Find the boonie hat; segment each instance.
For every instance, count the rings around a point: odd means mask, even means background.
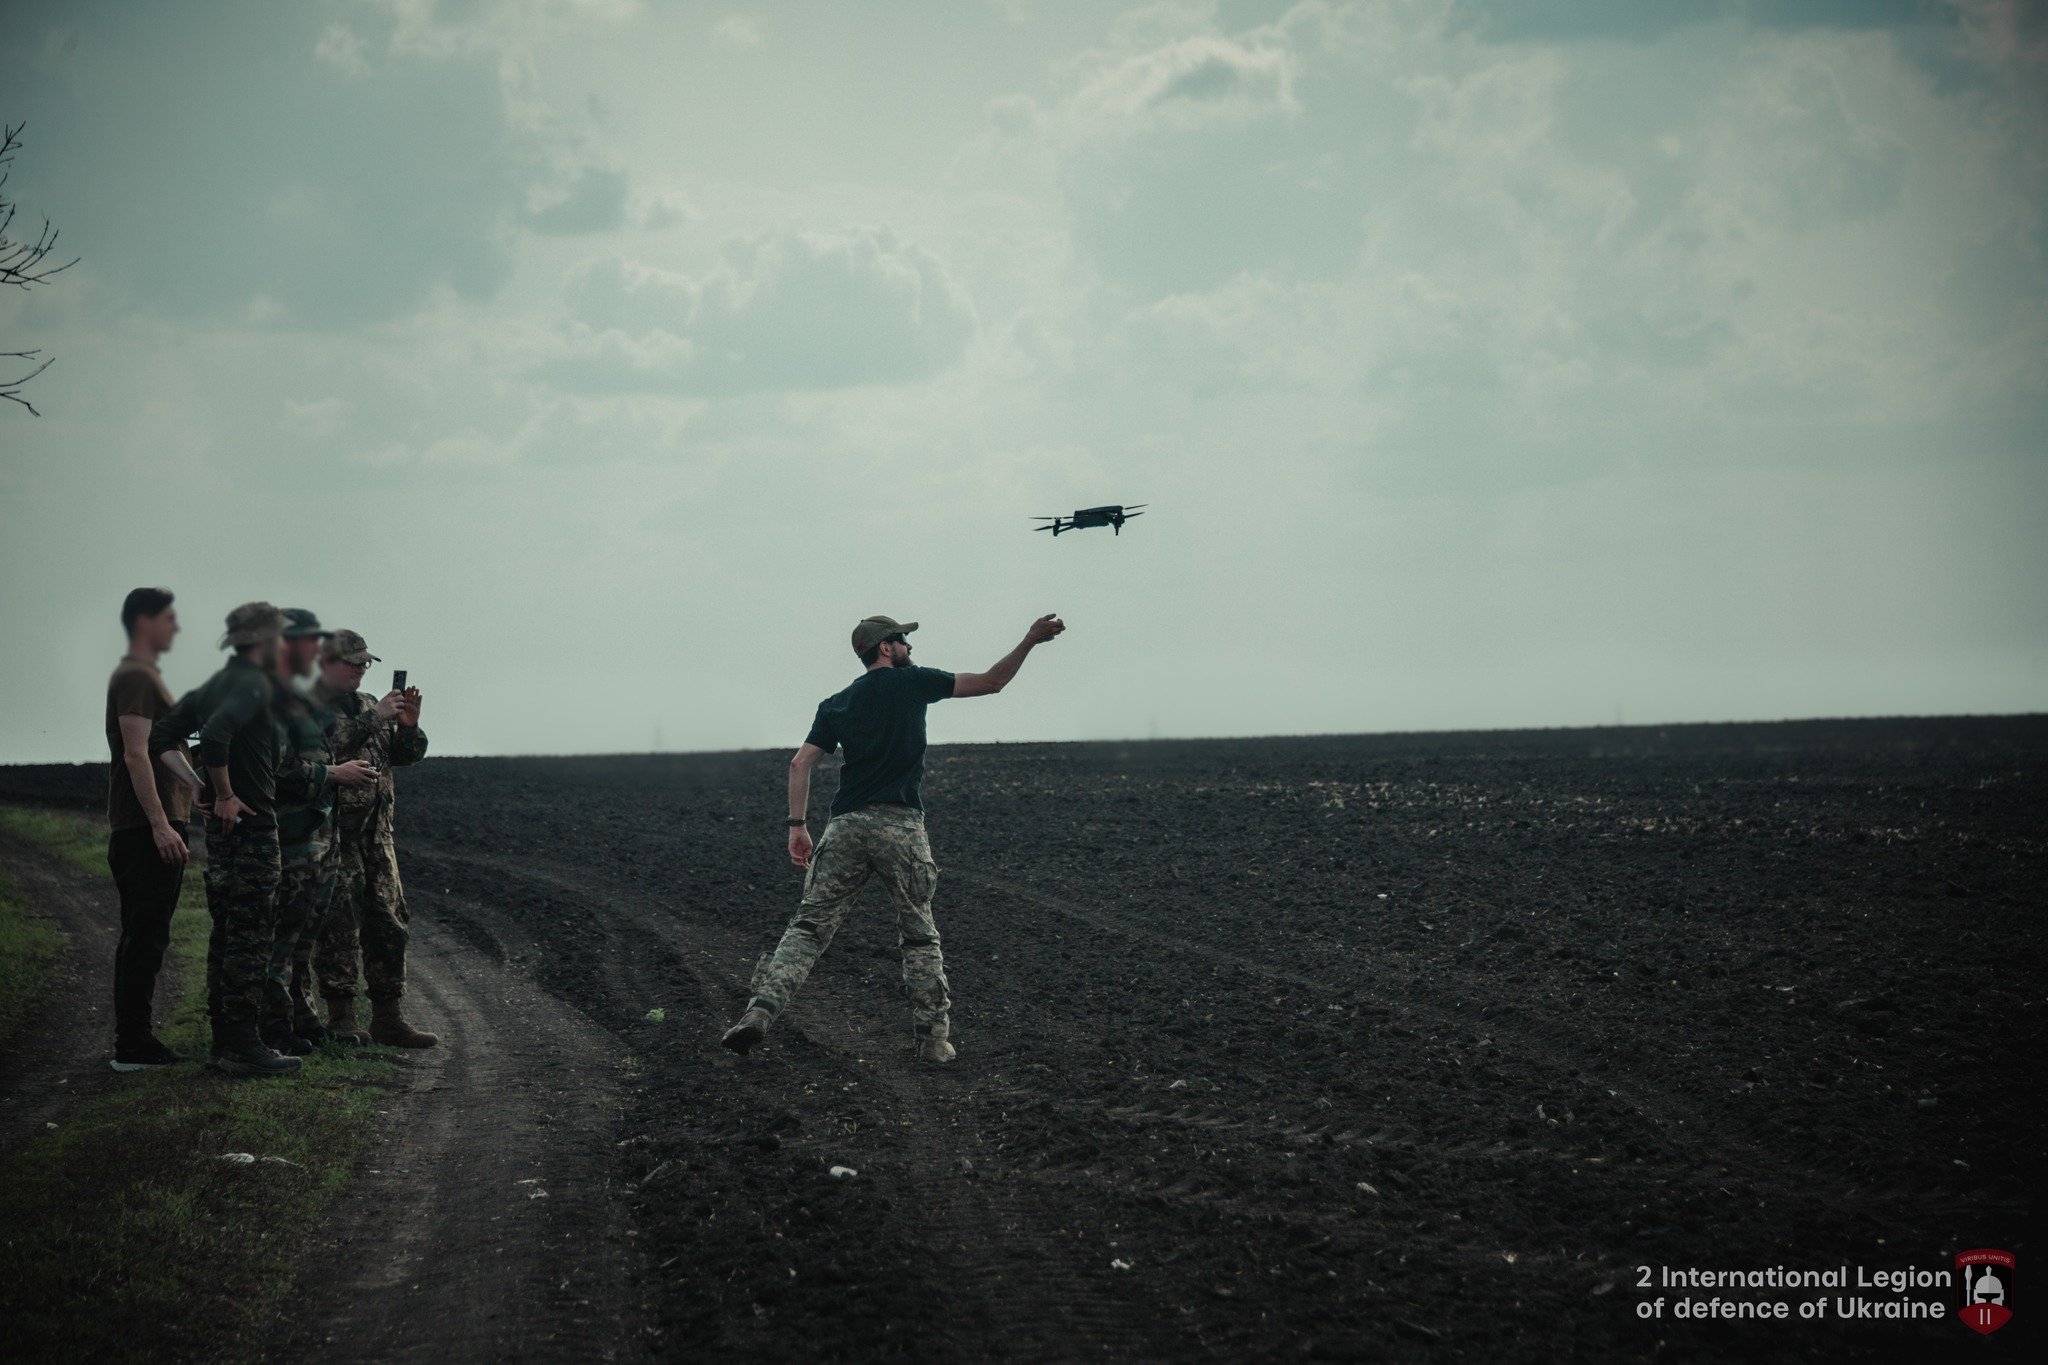
[[[285,624],[285,618],[278,608],[265,601],[256,601],[243,604],[232,610],[225,619],[226,632],[219,643],[220,648],[236,648],[259,643],[281,632]]]
[[[364,664],[382,661],[379,657],[370,653],[363,637],[355,631],[343,629],[332,632],[322,647],[322,652],[325,657],[355,664]]]
[[[888,636],[899,633],[907,634],[919,628],[917,622],[901,623],[885,616],[876,615],[864,618],[852,631],[852,647],[856,653],[860,653],[879,644]]]
[[[314,612],[302,608],[287,608],[281,610],[286,623],[282,633],[285,639],[326,638],[333,633],[322,628]]]

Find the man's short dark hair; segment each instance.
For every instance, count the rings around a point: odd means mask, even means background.
[[[881,645],[878,643],[864,650],[860,651],[858,656],[864,667],[872,667],[879,658]]]
[[[158,616],[173,603],[174,595],[169,589],[158,587],[139,587],[132,590],[125,598],[121,612],[121,619],[125,631],[132,634],[139,618]]]

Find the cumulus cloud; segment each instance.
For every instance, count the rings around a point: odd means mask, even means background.
[[[327,28],[313,50],[316,60],[350,75],[359,76],[368,74],[369,66],[366,56],[366,45],[362,39],[346,26],[337,24]]]
[[[1284,48],[1267,43],[1241,41],[1214,34],[1197,34],[1107,64],[1076,93],[1071,109],[1081,118],[1107,118],[1124,122],[1152,120],[1185,126],[1226,119],[1260,118],[1295,109],[1290,86],[1289,56]]]
[[[958,360],[976,327],[970,303],[933,254],[884,230],[858,230],[841,233],[783,232],[728,242],[721,265],[696,278],[618,260],[601,261],[578,272],[568,288],[573,321],[548,372],[564,387],[709,393],[833,388],[903,382],[928,376]]]
[[[1108,44],[1073,63],[1070,88],[1044,115],[1013,102],[990,106],[991,123],[1009,137],[1037,136],[1052,147],[1076,243],[1108,280],[1151,297],[1220,286],[1242,271],[1270,271],[1294,276],[1331,274],[1355,259],[1371,187],[1361,150],[1384,126],[1382,111],[1341,81],[1359,82],[1355,66],[1333,73],[1332,49],[1361,38],[1317,2],[1298,5],[1271,23],[1228,34],[1203,13],[1181,20],[1194,31],[1172,32],[1169,14],[1113,33]]]
[[[36,93],[46,121],[75,140],[80,176],[66,201],[72,212],[104,224],[91,245],[94,269],[124,297],[175,315],[262,318],[287,327],[348,326],[400,316],[441,288],[474,300],[489,296],[510,273],[504,229],[518,210],[525,147],[507,127],[497,71],[480,60],[369,60],[370,41],[350,29],[326,25],[311,7],[266,5],[240,11],[145,6],[114,19],[101,14],[64,80],[45,81]],[[107,80],[120,82],[122,101],[101,98]]]
[[[1924,0],[1712,0],[1683,4],[1646,4],[1638,0],[1457,0],[1451,11],[1452,25],[1500,41],[1569,41],[1587,39],[1651,42],[1684,28],[1719,22],[1746,21],[1755,25],[1789,29],[1814,27],[1869,28],[1942,21],[1948,17],[1941,5]]]
[[[674,193],[656,192],[645,195],[638,205],[635,216],[639,227],[649,230],[661,230],[678,226],[688,221],[702,218],[705,214],[685,197]]]
[[[627,174],[620,169],[593,166],[583,168],[565,188],[528,211],[524,220],[534,231],[548,235],[577,235],[614,230],[624,224],[629,187]]]
[[[1061,320],[1072,354],[1038,377],[1074,405],[1096,401],[1091,376],[1110,371],[1158,405],[1254,405],[1287,393],[1328,450],[1349,449],[1357,480],[1384,491],[1579,479],[1646,457],[1832,462],[1906,459],[1937,423],[1951,423],[1961,442],[1992,449],[2048,387],[2048,240],[2042,233],[2041,99],[1931,75],[1916,40],[1791,5],[1664,43],[1499,42],[1456,17],[1306,5],[1259,29],[1219,34],[1210,11],[1192,12],[1082,59],[1062,98],[990,105],[1000,136],[1052,164],[1084,283],[1109,285]],[[1240,61],[1232,78],[1204,74],[1200,53],[1278,54],[1262,87]],[[1752,425],[1827,432],[1764,449]],[[2016,45],[1981,39],[1975,60],[2001,73]],[[1204,118],[1196,92],[1242,105],[1229,117]]]

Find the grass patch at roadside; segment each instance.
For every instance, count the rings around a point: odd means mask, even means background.
[[[24,1023],[38,1012],[49,987],[51,970],[62,953],[67,935],[32,906],[5,874],[0,874],[0,1046],[5,1046]],[[0,827],[35,842],[72,861],[104,869],[103,838],[93,838],[91,823],[49,812],[10,808],[0,810]]]
[[[232,1081],[193,1063],[110,1078],[105,1092],[66,1111],[57,1127],[5,1160],[0,1177],[0,1307],[12,1356],[25,1359],[236,1357],[253,1354],[259,1333],[288,1303],[297,1252],[354,1170],[387,1089],[405,1085],[404,1062],[391,1049],[373,1048],[354,1054],[312,1057],[295,1077]],[[179,1002],[158,1036],[190,1058],[207,1052],[204,971],[209,922],[197,869],[188,874],[159,991]],[[0,811],[0,826],[104,875],[104,831],[77,815],[19,809]],[[223,1160],[229,1152],[254,1156],[253,1163]]]
[[[25,807],[0,807],[0,827],[90,872],[111,877],[107,861],[107,834],[105,828],[89,818],[65,812]]]
[[[36,1013],[49,988],[51,967],[61,953],[66,937],[62,930],[33,910],[11,881],[0,874],[0,1048],[5,1046],[24,1022]]]

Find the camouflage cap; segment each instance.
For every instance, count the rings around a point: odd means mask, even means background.
[[[906,634],[918,629],[918,622],[900,623],[885,616],[876,615],[864,618],[852,631],[852,647],[857,654],[877,645],[890,635],[900,633]]]
[[[284,615],[273,605],[265,601],[255,601],[243,604],[232,610],[225,619],[226,631],[219,644],[219,648],[238,648],[259,643],[280,633],[285,625]]]
[[[329,637],[333,633],[322,628],[314,612],[300,608],[286,608],[281,610],[286,623],[282,632],[285,639],[322,638]]]
[[[381,662],[380,658],[370,653],[363,637],[355,631],[343,629],[332,632],[322,647],[322,653],[327,658],[355,664],[367,664],[373,662]]]

